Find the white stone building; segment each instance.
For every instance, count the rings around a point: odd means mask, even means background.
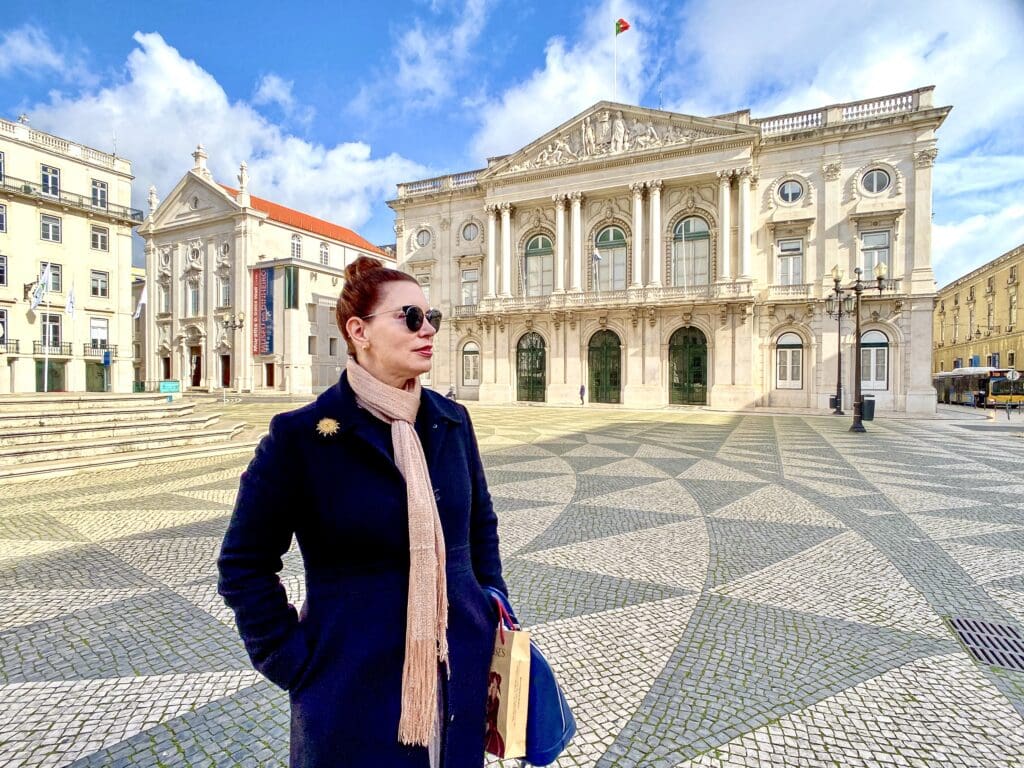
[[[130,208],[132,181],[130,161],[30,128],[27,122],[0,121],[0,393],[42,391],[45,383],[46,391],[132,391],[131,230],[142,221],[142,212]],[[33,294],[48,264],[50,268],[50,282],[46,297],[34,310],[31,306]]]
[[[193,155],[196,164],[178,183],[163,202],[157,203],[155,190],[150,190],[150,216],[138,231],[145,237],[146,271],[145,339],[142,344],[147,389],[162,381],[179,381],[183,389],[317,393],[334,384],[346,360],[346,347],[335,322],[335,304],[342,285],[344,267],[361,255],[371,255],[394,267],[396,260],[351,230],[251,195],[245,163],[240,167],[237,190],[217,183],[207,168],[207,154],[200,145]]]
[[[703,118],[602,101],[511,155],[490,159],[484,169],[402,184],[394,201],[399,266],[417,277],[449,319],[435,345],[434,387],[456,386],[459,396],[494,403],[537,400],[578,404],[582,383],[589,401],[640,407],[705,403],[725,409],[765,406],[824,408],[836,388],[838,344],[843,344],[843,391],[852,392],[854,327],[851,318],[841,327],[823,311],[837,264],[850,280],[859,266],[871,282],[874,263],[884,262],[889,270],[883,295],[864,293],[862,338],[873,344],[861,381],[880,409],[932,413],[936,397],[930,381],[931,313],[935,290],[931,261],[932,164],[936,155],[936,132],[950,108],[932,106],[932,88],[792,114],[753,119],[748,111]]]

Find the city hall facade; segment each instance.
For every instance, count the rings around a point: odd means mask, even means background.
[[[393,201],[398,266],[414,276],[447,319],[436,339],[432,386],[487,403],[544,402],[561,405],[585,401],[646,408],[680,404],[732,410],[753,407],[825,408],[841,379],[845,405],[852,403],[855,330],[852,316],[840,323],[824,310],[838,265],[846,288],[861,268],[869,285],[862,302],[862,386],[881,410],[933,413],[936,397],[930,381],[934,282],[931,260],[932,171],[938,130],[950,108],[933,106],[931,88],[784,115],[754,119],[747,111],[703,118],[601,101],[513,154],[489,159],[487,168],[401,184]],[[873,275],[878,262],[887,268],[881,294]]]

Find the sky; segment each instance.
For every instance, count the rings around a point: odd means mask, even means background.
[[[251,193],[353,228],[377,244],[394,242],[393,215],[385,203],[400,182],[483,167],[487,157],[513,152],[600,99],[613,99],[614,20],[622,17],[632,25],[617,42],[618,101],[706,116],[749,108],[755,118],[935,85],[935,104],[954,106],[939,134],[939,156],[934,171],[933,266],[940,286],[1024,242],[1024,4],[1024,0],[859,0],[758,0],[545,0],[403,0],[304,2],[169,0],[163,3],[41,3],[36,0],[5,0],[0,35],[0,115],[12,120],[26,113],[31,126],[132,160],[134,176],[133,206],[143,209],[150,184],[162,199],[193,164],[191,153],[202,142],[217,180],[234,185],[240,161],[248,162]]]

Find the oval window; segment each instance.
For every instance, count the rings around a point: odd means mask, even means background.
[[[881,169],[873,169],[864,174],[862,184],[865,190],[870,193],[879,193],[885,190],[890,186],[891,180],[889,174],[885,171]]]
[[[779,196],[782,201],[788,203],[792,203],[798,201],[803,195],[803,187],[800,182],[793,180],[787,180],[779,187]]]
[[[479,228],[477,224],[471,222],[465,225],[462,231],[462,235],[464,240],[471,242],[475,240],[479,234]]]
[[[417,244],[421,247],[425,247],[430,244],[431,240],[431,235],[428,229],[420,229],[416,236],[416,240]]]

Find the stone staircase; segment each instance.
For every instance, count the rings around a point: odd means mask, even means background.
[[[0,483],[77,472],[99,467],[128,466],[159,461],[252,451],[253,440],[235,440],[247,426],[244,422],[224,426],[220,424],[220,413],[195,413],[196,403],[185,400],[169,402],[166,396],[152,394],[72,393],[36,394],[0,395]]]

